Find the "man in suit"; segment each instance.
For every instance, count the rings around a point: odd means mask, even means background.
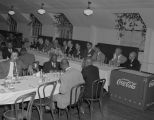
[[[57,55],[55,54],[51,54],[50,56],[50,60],[49,61],[44,63],[43,68],[43,72],[45,73],[49,73],[51,71],[56,71],[60,70],[60,64],[57,60]]]
[[[129,54],[129,58],[127,62],[126,63],[126,68],[129,69],[135,70],[139,71],[140,69],[141,64],[140,63],[137,58],[137,53],[136,52],[132,52]]]
[[[74,53],[73,54],[74,58],[82,58],[82,56],[80,46],[77,42],[75,45]]]
[[[10,59],[6,61],[0,62],[0,79],[3,79],[7,77],[12,77],[15,75],[13,74],[18,74],[20,77],[22,74],[22,70],[26,68],[26,67],[23,62],[19,59],[18,58],[18,51],[14,50],[13,52],[12,50],[11,57]]]
[[[84,60],[84,64],[85,64],[83,68],[82,69],[82,74],[85,81],[85,88],[84,97],[89,98],[92,96],[92,85],[93,81],[100,79],[99,74],[99,69],[95,66],[92,64],[92,59],[91,58],[87,58]],[[95,92],[95,89],[94,90]]]
[[[11,42],[8,42],[7,44],[7,48],[6,46],[2,51],[2,53],[3,59],[5,59],[12,57],[11,56],[12,51],[15,50],[13,47]]]
[[[68,46],[66,50],[66,53],[68,57],[71,57],[73,55],[74,51],[74,47],[72,41],[68,41]]]
[[[105,56],[101,51],[98,45],[96,45],[95,48],[95,52],[93,56],[92,57],[93,60],[100,63],[104,63],[105,59]]]
[[[109,62],[110,65],[118,66],[122,66],[127,60],[127,59],[122,53],[122,49],[120,48],[116,48],[115,53],[114,52],[113,57]]]
[[[88,42],[87,45],[87,49],[85,51],[85,56],[84,54],[85,59],[87,57],[92,57],[93,56],[95,51],[94,50],[92,47],[92,43],[90,42]]]
[[[70,96],[71,88],[79,84],[84,83],[84,82],[81,72],[69,66],[69,63],[67,59],[62,59],[61,63],[61,67],[64,72],[64,74],[60,77],[61,85],[59,90],[59,94],[55,95],[54,97],[54,101],[58,102],[57,103],[57,107],[63,109],[67,107],[70,103]]]
[[[25,65],[28,70],[29,65],[30,66],[32,66],[32,65],[35,61],[35,56],[34,55],[27,52],[26,48],[22,48],[20,51],[21,56],[20,54],[19,58]]]

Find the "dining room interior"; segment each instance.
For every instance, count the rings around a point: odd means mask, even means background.
[[[60,119],[69,120],[90,120],[150,120],[154,120],[154,94],[153,96],[154,88],[154,36],[154,0],[58,0],[0,0],[0,120],[12,120],[16,119],[39,120]],[[24,100],[24,102],[17,102],[18,99]]]

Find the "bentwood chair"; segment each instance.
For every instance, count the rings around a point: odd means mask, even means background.
[[[93,81],[92,85],[91,94],[92,92],[91,97],[86,98],[85,96],[83,99],[88,102],[90,110],[91,120],[92,120],[92,115],[93,107],[93,103],[98,101],[99,103],[99,105],[101,113],[102,113],[102,98],[104,94],[103,93],[104,89],[103,91],[104,87],[104,85],[106,81],[106,79],[100,79]]]
[[[43,112],[46,106],[48,106],[50,109],[51,114],[53,119],[54,120],[53,107],[53,103],[54,105],[53,100],[53,95],[56,88],[57,82],[55,81],[53,82],[49,82],[42,84],[39,86],[37,91],[39,99],[34,101],[34,105],[37,109],[40,117],[40,120],[43,120]]]
[[[70,113],[72,108],[75,108],[76,107],[78,112],[78,116],[80,120],[80,113],[79,108],[81,104],[82,100],[85,87],[85,84],[79,84],[71,88],[70,97],[70,104],[67,106],[68,107],[64,109],[67,115],[67,119],[70,119],[71,120],[71,113]],[[60,115],[60,108],[59,111],[58,118]]]
[[[15,104],[15,108],[14,110],[10,110],[6,111],[3,115],[6,120],[26,120],[24,119],[29,120],[31,120],[32,106],[33,102],[35,98],[36,92],[32,92],[21,96],[16,99]],[[28,103],[28,107],[26,103],[27,103],[27,100],[29,100]]]

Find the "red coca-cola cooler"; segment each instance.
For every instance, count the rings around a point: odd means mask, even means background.
[[[113,100],[124,104],[138,109],[144,110],[146,109],[153,104],[154,104],[154,75],[147,73],[140,72],[131,70],[124,69],[121,69],[117,70],[113,70],[111,73],[110,81],[111,79],[110,87],[111,99]]]

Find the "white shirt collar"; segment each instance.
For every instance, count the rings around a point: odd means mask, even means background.
[[[68,67],[64,70],[67,71],[71,69],[71,67]]]

